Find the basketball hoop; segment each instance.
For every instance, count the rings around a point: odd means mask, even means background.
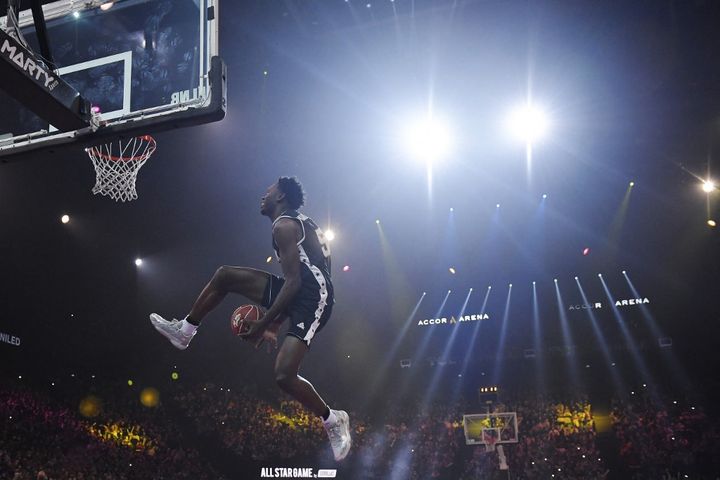
[[[112,142],[90,147],[85,150],[92,161],[96,174],[96,183],[92,190],[93,194],[100,194],[108,196],[117,201],[128,201],[137,199],[136,184],[137,175],[140,169],[154,152],[157,146],[154,138],[148,135],[144,135],[125,140],[121,139]]]

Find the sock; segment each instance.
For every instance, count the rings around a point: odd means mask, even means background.
[[[335,414],[328,406],[329,413],[326,418],[323,419],[323,424],[326,426],[335,425],[333,424],[337,423],[337,419]]]
[[[196,331],[197,327],[199,326],[194,325],[187,320],[187,318],[180,323],[182,323],[181,328],[181,332],[185,335],[189,335]]]
[[[199,325],[199,322],[197,322],[188,315],[187,315],[184,320],[193,325],[196,327],[200,326]]]

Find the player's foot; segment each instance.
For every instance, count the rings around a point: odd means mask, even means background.
[[[352,445],[349,422],[349,415],[344,411],[332,410],[336,418],[336,423],[329,425],[325,425],[326,430],[331,444],[335,460],[340,461],[346,457]]]
[[[171,321],[166,320],[158,314],[152,313],[150,316],[151,323],[156,330],[164,336],[177,348],[183,350],[187,348],[190,342],[195,335],[196,331],[187,334],[183,332],[182,327],[185,321],[179,321],[175,319]]]

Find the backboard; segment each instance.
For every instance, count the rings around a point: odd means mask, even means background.
[[[465,436],[467,445],[487,445],[489,442],[493,444],[518,443],[518,438],[517,417],[516,412],[494,412],[496,413],[474,414],[468,414],[463,416],[463,423]]]
[[[4,91],[0,91],[0,161],[6,161],[14,156],[39,148],[48,149],[57,145],[76,143],[84,147],[108,138],[126,137],[219,120],[225,116],[225,67],[218,55],[218,0],[121,0],[110,2],[103,0],[87,1],[63,0],[43,5],[43,11],[47,27],[47,38],[56,68],[55,73],[92,105],[93,125],[82,129],[61,131],[42,119]],[[30,10],[20,11],[17,24],[31,51],[39,56],[39,44]],[[7,17],[1,17],[0,28],[4,29],[8,23]]]

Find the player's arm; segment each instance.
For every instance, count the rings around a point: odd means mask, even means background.
[[[297,243],[302,234],[298,222],[292,219],[280,219],[273,228],[273,237],[278,248],[284,279],[284,283],[272,305],[258,323],[257,328],[252,328],[247,335],[251,337],[266,329],[269,324],[286,310],[300,289],[301,285],[301,263]]]

